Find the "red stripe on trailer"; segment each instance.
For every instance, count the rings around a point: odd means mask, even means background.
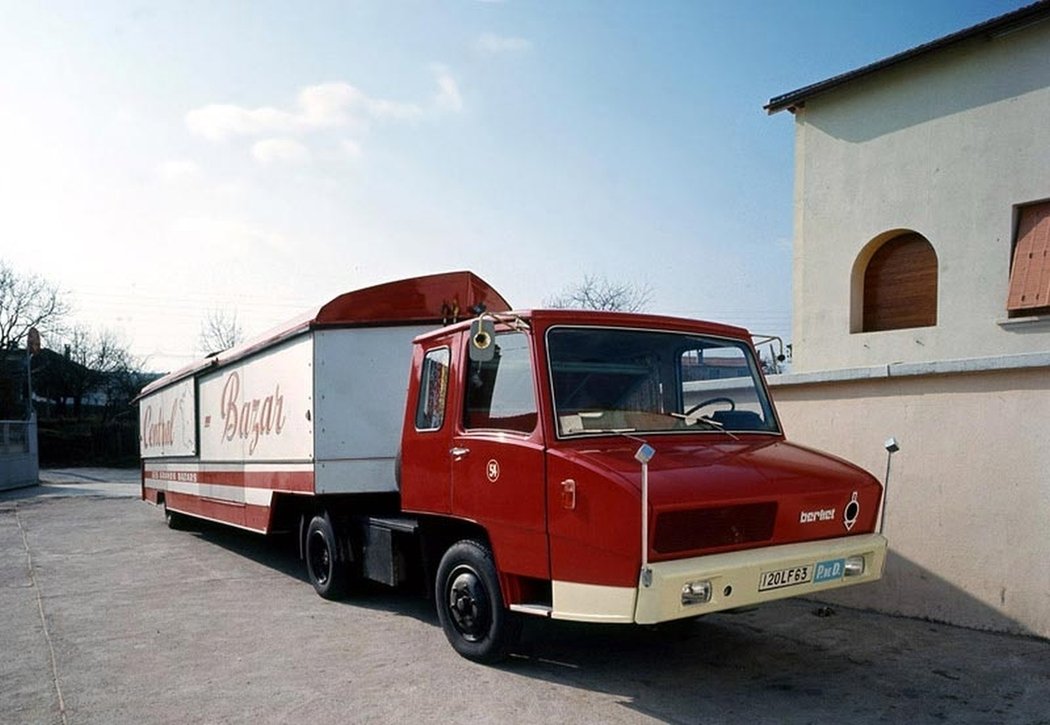
[[[261,533],[268,533],[270,518],[270,507],[200,497],[193,495],[168,491],[165,497],[166,507],[175,511],[252,530]]]
[[[190,483],[222,485],[245,488],[269,489],[276,491],[302,493],[314,493],[314,471],[213,471],[191,470],[146,470],[145,475],[145,483],[170,481]]]
[[[270,527],[270,520],[271,508],[269,507],[250,505],[246,504],[244,508],[245,522],[245,526],[250,529],[257,531],[268,532]]]

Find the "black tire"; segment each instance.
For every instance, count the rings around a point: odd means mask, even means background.
[[[185,530],[189,528],[190,524],[190,517],[178,512],[170,510],[165,503],[164,511],[166,523],[169,529],[176,530]]]
[[[347,563],[339,540],[328,514],[313,516],[307,529],[304,549],[308,577],[316,592],[325,599],[337,600],[345,596],[349,583],[349,573]]]
[[[482,663],[495,663],[505,658],[510,647],[517,643],[521,629],[521,618],[505,608],[492,555],[488,547],[474,540],[462,540],[450,547],[442,557],[436,576],[435,595],[438,616],[445,634],[453,648],[465,658]]]

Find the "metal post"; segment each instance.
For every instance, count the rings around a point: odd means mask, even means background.
[[[648,564],[648,513],[649,509],[648,492],[648,463],[656,452],[650,445],[644,443],[636,452],[635,457],[641,464],[641,562],[640,581],[642,586],[649,587],[652,582],[652,573]]]
[[[888,500],[888,486],[892,457],[900,448],[895,438],[891,437],[885,441],[884,446],[887,452],[887,461],[882,500],[879,513],[879,518],[877,532],[881,534],[883,530],[885,512]]]
[[[33,404],[33,393],[31,373],[31,364],[32,358],[29,346],[27,344],[25,357],[26,371],[27,403],[26,420],[30,420],[34,409]]]

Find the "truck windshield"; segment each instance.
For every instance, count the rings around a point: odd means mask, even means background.
[[[619,432],[674,433],[716,432],[779,433],[777,424],[750,346],[743,341],[681,333],[636,329],[585,327],[554,327],[547,332],[547,348],[558,433],[561,437]]]

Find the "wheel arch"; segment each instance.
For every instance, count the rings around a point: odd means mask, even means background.
[[[446,551],[459,541],[466,540],[476,541],[487,548],[496,562],[495,555],[492,549],[491,539],[486,529],[476,522],[468,520],[438,517],[420,519],[420,543],[423,565],[424,585],[428,598],[433,596],[438,567],[442,557]],[[500,581],[501,589],[506,589],[506,582]]]

